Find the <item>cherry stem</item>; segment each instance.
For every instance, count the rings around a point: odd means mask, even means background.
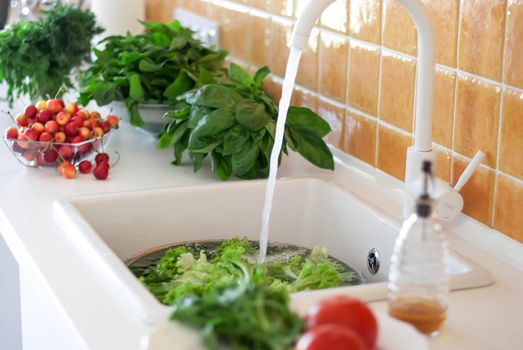
[[[110,168],[112,168],[116,166],[119,162],[121,158],[120,153],[117,151],[115,151],[116,156],[117,154],[117,158],[116,161],[112,164],[114,165],[110,165]]]

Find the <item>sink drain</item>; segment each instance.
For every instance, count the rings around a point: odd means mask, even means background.
[[[367,265],[369,272],[373,275],[374,275],[379,272],[380,264],[380,256],[378,251],[375,247],[369,251],[367,258]]]

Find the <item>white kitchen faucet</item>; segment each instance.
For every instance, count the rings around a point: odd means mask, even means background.
[[[432,148],[432,113],[434,69],[435,65],[434,56],[434,36],[432,23],[424,5],[420,0],[399,0],[408,11],[416,24],[418,35],[418,42],[419,58],[417,68],[416,98],[415,102],[416,112],[414,139],[414,145],[408,148],[406,165],[405,186],[404,216],[410,214],[412,202],[413,184],[421,175],[422,164],[424,160],[435,161],[435,152]],[[458,192],[479,165],[484,156],[483,152],[479,152],[465,171],[454,189],[447,183],[438,182],[432,192],[436,200],[436,212],[440,218],[449,220],[455,218],[463,208],[463,200]],[[304,51],[307,47],[309,38],[314,24],[328,6],[337,0],[310,0],[298,18],[293,31],[289,47]]]

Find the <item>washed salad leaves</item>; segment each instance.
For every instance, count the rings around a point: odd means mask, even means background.
[[[257,249],[252,242],[245,239],[234,238],[223,242],[215,252],[208,252],[191,247],[183,246],[167,250],[157,264],[143,271],[135,272],[139,278],[159,301],[167,305],[175,303],[187,296],[202,297],[214,290],[237,286],[243,282],[250,281],[262,284],[274,290],[284,290],[288,292],[295,292],[336,287],[354,282],[357,278],[354,272],[349,272],[335,260],[329,257],[324,247],[315,247],[306,256],[296,255],[289,258],[279,259],[262,264],[256,262]]]
[[[213,173],[222,180],[226,180],[233,176],[244,179],[264,178],[268,176],[270,157],[274,141],[278,109],[273,98],[263,90],[264,79],[270,74],[270,70],[265,66],[251,76],[239,66],[233,63],[228,70],[227,79],[222,81],[212,80],[207,84],[195,88],[177,97],[173,110],[164,115],[171,120],[158,140],[158,148],[162,149],[174,147],[174,165],[181,165],[182,156],[187,149],[195,172],[201,168],[205,158],[210,157]],[[291,107],[288,112],[284,141],[282,152],[287,153],[287,144],[290,149],[299,153],[317,167],[334,170],[334,162],[332,154],[323,139],[331,130],[329,124],[316,114],[307,108]]]
[[[8,87],[8,97],[10,104],[17,97],[27,94],[33,100],[61,95],[74,85],[71,77],[75,68],[79,68],[83,62],[90,61],[91,41],[95,35],[101,33],[102,29],[97,26],[95,17],[92,12],[69,6],[63,5],[58,0],[55,5],[45,12],[43,17],[35,22],[27,22],[22,20],[0,32],[0,82],[5,82]]]
[[[119,101],[126,104],[132,125],[144,127],[144,123],[139,113],[138,104],[168,104],[182,94],[202,84],[219,79],[219,75],[225,75],[222,68],[227,51],[204,47],[200,41],[194,38],[191,30],[184,27],[176,20],[168,24],[157,22],[142,22],[146,30],[145,34],[107,37],[102,42],[104,49],[94,49],[96,59],[84,75],[81,84],[80,103],[85,104],[94,99],[98,105],[106,105],[114,101]]]

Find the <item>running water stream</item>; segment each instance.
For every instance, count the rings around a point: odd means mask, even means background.
[[[272,205],[278,169],[279,158],[282,148],[283,139],[285,130],[285,125],[293,91],[295,85],[295,81],[302,52],[301,50],[291,47],[284,80],[282,87],[282,94],[279,105],[279,112],[277,121],[275,138],[270,160],[270,170],[266,188],[264,207],[262,218],[262,223],[260,235],[260,243],[259,262],[262,263],[266,260],[268,241],[270,217],[272,209]]]

